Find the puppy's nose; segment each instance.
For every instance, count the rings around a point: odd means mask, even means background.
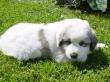
[[[72,59],[76,59],[78,55],[77,53],[74,53],[70,54],[70,55]]]

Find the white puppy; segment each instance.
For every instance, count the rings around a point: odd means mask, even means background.
[[[66,19],[58,22],[45,24],[41,23],[41,24],[21,23],[15,25],[8,29],[0,38],[0,51],[9,56],[13,56],[13,57],[18,59],[19,60],[26,60],[38,57],[47,57],[55,59],[58,62],[63,62],[74,61],[78,61],[82,62],[86,61],[88,54],[95,49],[97,43],[97,39],[96,38],[95,33],[90,27],[87,21],[86,20],[76,19]]]

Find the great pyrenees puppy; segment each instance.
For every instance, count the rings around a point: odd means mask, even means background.
[[[47,58],[51,58],[57,61],[58,62],[62,63],[66,62],[73,61],[85,62],[87,58],[88,54],[96,48],[97,49],[97,41],[95,33],[90,27],[88,22],[86,20],[76,19],[66,19],[57,22],[44,24],[44,23],[39,24],[25,23],[20,23],[13,26],[6,31],[0,38],[0,51],[1,51],[6,55],[11,56],[18,59],[19,60],[25,60],[42,57]],[[98,47],[100,47],[100,45],[99,43]],[[103,43],[102,45],[101,47],[103,47]]]

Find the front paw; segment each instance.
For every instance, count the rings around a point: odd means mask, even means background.
[[[66,58],[64,55],[58,55],[54,58],[56,62],[57,61],[59,63],[64,63],[68,62],[67,56]]]
[[[108,48],[108,46],[106,44],[102,43],[98,43],[95,48],[95,50],[103,49],[104,48]]]

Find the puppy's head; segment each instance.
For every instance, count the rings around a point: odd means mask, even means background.
[[[56,35],[57,47],[59,47],[63,49],[66,56],[66,57],[72,61],[78,61],[82,62],[86,61],[88,54],[92,51],[93,51],[97,43],[97,39],[96,38],[95,33],[90,27],[87,21],[78,19],[67,19],[61,22],[63,26],[57,31]]]

